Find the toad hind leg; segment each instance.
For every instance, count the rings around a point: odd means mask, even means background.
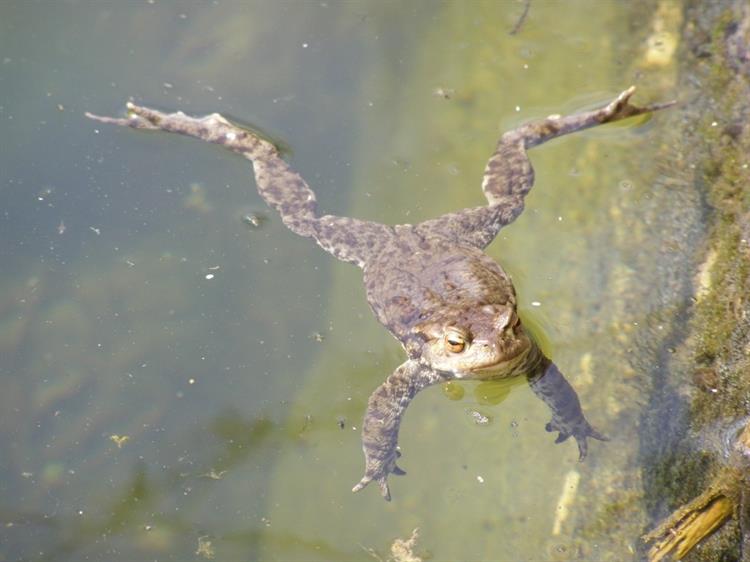
[[[433,232],[437,231],[483,249],[493,240],[501,228],[514,220],[523,211],[524,199],[534,183],[534,172],[527,153],[528,149],[560,136],[599,125],[659,110],[673,105],[675,101],[639,107],[631,104],[629,100],[635,91],[635,87],[631,86],[607,105],[598,109],[566,116],[552,116],[524,124],[503,134],[486,166],[482,184],[482,188],[489,205],[451,213],[419,225]]]
[[[315,194],[301,176],[282,159],[276,147],[248,130],[233,124],[217,113],[200,118],[190,117],[181,112],[168,114],[127,102],[128,117],[122,119],[98,116],[88,113],[87,117],[101,122],[140,129],[157,130],[181,134],[219,145],[239,154],[252,161],[258,190],[265,202],[278,211],[285,225],[296,234],[314,239],[324,249],[339,259],[363,267],[369,257],[378,251],[380,245],[392,235],[392,229],[382,224],[349,218],[328,215],[320,217],[316,215],[317,205]]]

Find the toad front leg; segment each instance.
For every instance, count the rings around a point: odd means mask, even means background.
[[[608,437],[599,432],[591,426],[584,416],[579,399],[575,391],[564,377],[555,364],[545,357],[536,371],[528,375],[528,381],[534,393],[548,406],[552,413],[552,420],[545,426],[548,432],[560,432],[554,443],[560,443],[573,436],[577,443],[579,451],[579,461],[583,460],[587,453],[587,437],[603,441],[609,441]]]
[[[365,456],[365,474],[359,483],[355,485],[352,491],[357,492],[374,480],[378,483],[382,494],[386,502],[391,499],[387,478],[390,473],[401,475],[406,473],[395,464],[400,454],[398,450],[398,433],[402,417],[410,402],[419,391],[428,386],[447,380],[447,378],[412,359],[399,366],[370,396],[362,430],[362,445]]]

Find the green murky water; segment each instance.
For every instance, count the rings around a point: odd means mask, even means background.
[[[400,435],[407,475],[391,483],[395,501],[386,505],[373,488],[351,495],[363,467],[358,427],[369,392],[403,359],[399,347],[369,314],[357,269],[336,263],[309,242],[289,234],[255,194],[246,163],[219,150],[179,138],[100,127],[83,119],[83,112],[116,113],[129,95],[158,106],[196,112],[218,111],[261,127],[291,146],[293,163],[315,189],[323,210],[389,222],[412,222],[481,202],[481,172],[499,132],[525,119],[599,103],[634,82],[650,14],[637,14],[624,2],[533,2],[518,34],[509,34],[525,8],[522,2],[458,3],[307,2],[4,3],[0,8],[0,134],[0,186],[4,204],[0,218],[0,560],[187,560],[371,560],[374,552],[387,559],[391,541],[421,528],[418,552],[437,560],[623,559],[635,555],[637,534],[649,520],[641,504],[637,421],[642,407],[628,334],[650,311],[623,293],[640,274],[633,259],[647,235],[629,229],[655,212],[651,195],[664,121],[594,130],[534,150],[537,185],[521,218],[489,248],[515,279],[525,320],[534,326],[579,393],[592,421],[615,438],[608,444],[594,443],[587,462],[579,466],[574,444],[555,445],[543,429],[548,413],[525,385],[429,389],[411,406]],[[266,218],[257,229],[241,219],[250,212]],[[644,98],[658,91],[656,81],[643,81]],[[477,426],[475,411],[491,421]]]

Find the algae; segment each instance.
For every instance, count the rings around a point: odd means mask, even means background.
[[[747,157],[750,147],[750,131],[747,125],[750,106],[747,54],[736,47],[749,44],[750,13],[746,3],[725,1],[712,3],[688,2],[684,8],[685,26],[683,30],[680,57],[680,85],[688,101],[679,144],[703,198],[706,228],[694,252],[694,299],[688,311],[684,336],[675,347],[676,366],[667,382],[677,393],[687,416],[681,430],[665,444],[661,460],[653,459],[644,465],[644,472],[652,474],[648,482],[649,508],[658,520],[682,504],[685,513],[702,510],[700,498],[729,497],[729,513],[738,509],[740,497],[735,488],[746,486],[744,470],[731,463],[727,444],[733,441],[732,428],[747,417],[749,391],[747,375],[750,332],[747,319],[749,258],[747,244],[749,178]],[[736,522],[723,527],[686,556],[686,560],[743,560],[750,554],[741,551]],[[669,414],[663,406],[654,408],[648,415],[653,419]]]

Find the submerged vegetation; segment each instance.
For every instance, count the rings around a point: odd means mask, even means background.
[[[696,184],[701,187],[707,229],[696,249],[692,299],[685,333],[674,350],[678,366],[668,382],[682,397],[687,406],[685,431],[668,444],[666,454],[652,467],[646,464],[643,470],[653,470],[651,509],[663,518],[667,505],[678,509],[645,537],[652,543],[648,559],[656,561],[672,553],[677,559],[686,556],[691,560],[745,559],[750,553],[740,548],[750,530],[744,523],[746,506],[748,430],[742,431],[750,409],[750,379],[746,376],[750,365],[750,208],[750,61],[746,47],[750,42],[750,9],[746,3],[729,1],[712,3],[690,2],[685,6],[686,25],[681,39],[680,82],[690,97],[685,112],[682,147]],[[722,530],[703,542],[699,550],[690,550],[717,528]],[[650,416],[670,415],[657,409]],[[721,527],[730,518],[733,524]]]

